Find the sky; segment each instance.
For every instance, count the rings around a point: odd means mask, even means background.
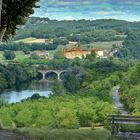
[[[86,19],[92,20],[99,19],[117,19],[131,21],[140,21],[140,0],[41,0],[39,4],[41,8],[35,9],[35,14],[31,16],[47,17],[51,19],[63,20]]]

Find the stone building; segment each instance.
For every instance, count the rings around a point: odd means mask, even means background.
[[[40,59],[49,59],[50,57],[50,55],[48,51],[44,51],[39,50],[32,52],[37,55],[37,57],[38,55]]]
[[[69,59],[73,59],[77,57],[80,58],[86,57],[86,56],[90,54],[95,53],[97,58],[104,58],[105,55],[104,51],[99,50],[99,49],[85,50],[81,48],[79,44],[76,44],[74,47],[70,48],[64,48],[62,54],[63,52],[63,56]]]
[[[85,57],[89,54],[91,54],[91,51],[85,50],[81,48],[80,49],[80,45],[75,45],[74,47],[70,48],[64,48],[62,54],[63,52],[63,56],[69,59],[73,59],[77,57],[77,58],[81,58]]]

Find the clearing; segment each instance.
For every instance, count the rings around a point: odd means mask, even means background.
[[[14,42],[19,43],[20,42],[32,44],[33,43],[45,43],[50,41],[47,39],[39,39],[31,37],[29,38],[27,38],[19,40],[14,41]]]

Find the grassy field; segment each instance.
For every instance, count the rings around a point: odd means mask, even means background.
[[[15,51],[16,58],[13,60],[10,61],[12,61],[22,63],[30,63],[31,62],[36,63],[41,62],[39,63],[44,63],[44,61],[48,61],[46,59],[34,60],[33,61],[30,57],[30,54],[25,55],[27,54],[25,54],[21,51]],[[5,58],[3,56],[3,51],[0,51],[0,62],[9,62],[10,60],[5,60]],[[53,58],[53,56],[55,52],[56,51],[49,51],[51,57],[52,56]]]
[[[121,44],[124,42],[122,41],[105,41],[101,42],[95,42],[90,44],[82,45],[80,46],[84,49],[90,49],[88,50],[95,48],[99,49],[100,50],[111,50],[113,44]],[[74,47],[74,44],[69,44],[65,46],[61,46],[63,45],[58,46],[58,50],[62,50],[64,48],[69,48]]]
[[[54,129],[40,128],[36,129],[38,128],[31,129],[33,128],[22,128],[18,130],[20,131],[20,132],[25,134],[26,135],[31,137],[32,138],[38,138],[42,140],[111,140],[111,135],[110,131],[107,130],[103,128],[96,128],[95,130],[87,129]],[[115,140],[117,139],[112,139]]]
[[[29,59],[30,58],[30,54],[27,55],[25,54],[21,51],[17,51],[16,53],[15,51],[16,57],[14,60],[17,61],[21,61],[25,59]]]
[[[20,42],[32,44],[33,43],[46,43],[44,42],[48,39],[39,39],[31,37],[29,38],[27,38],[19,40],[14,41],[14,42],[19,43]]]
[[[87,45],[83,45],[84,48],[87,48],[87,46],[90,46],[90,49],[96,48],[102,50],[106,50],[104,49],[109,50],[111,49],[113,44],[119,44],[117,43],[122,44],[123,41],[105,41],[103,42],[95,42]]]
[[[0,51],[0,60],[4,60],[3,53],[3,51]]]
[[[14,60],[15,61],[21,61],[25,59],[29,59],[30,57],[30,55],[26,55],[21,51],[15,51],[16,57]],[[6,61],[4,57],[3,56],[3,51],[0,51],[0,61]]]
[[[124,138],[116,138],[111,136],[111,132],[108,130],[102,127],[100,128],[101,127],[97,128],[96,127],[93,131],[91,128],[73,129],[56,129],[40,128],[21,128],[17,130],[19,132],[28,137],[30,137],[30,139],[37,140],[128,140]]]

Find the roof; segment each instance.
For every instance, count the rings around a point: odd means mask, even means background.
[[[42,51],[38,50],[33,52],[40,55],[45,55],[50,53],[47,51]]]

